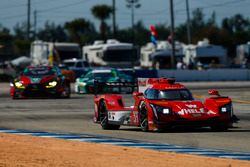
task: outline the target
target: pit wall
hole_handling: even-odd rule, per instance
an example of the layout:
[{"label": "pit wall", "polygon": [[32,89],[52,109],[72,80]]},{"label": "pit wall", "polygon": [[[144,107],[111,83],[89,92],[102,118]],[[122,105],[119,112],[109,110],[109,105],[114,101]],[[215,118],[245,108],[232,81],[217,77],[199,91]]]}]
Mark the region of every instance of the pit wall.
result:
[{"label": "pit wall", "polygon": [[175,77],[177,81],[249,81],[250,79],[250,70],[248,69],[211,69],[207,70],[159,70],[136,70],[136,77],[148,78],[151,77]]}]

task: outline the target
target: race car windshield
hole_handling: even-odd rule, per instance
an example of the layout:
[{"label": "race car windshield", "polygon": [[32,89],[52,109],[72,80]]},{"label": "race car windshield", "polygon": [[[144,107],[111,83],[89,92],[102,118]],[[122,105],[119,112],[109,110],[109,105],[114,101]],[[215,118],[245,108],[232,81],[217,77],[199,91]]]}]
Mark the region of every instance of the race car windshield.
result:
[{"label": "race car windshield", "polygon": [[159,91],[158,97],[159,99],[174,100],[193,100],[193,98],[191,94],[188,90],[162,90],[164,91]]},{"label": "race car windshield", "polygon": [[28,76],[44,76],[51,75],[55,75],[55,70],[51,68],[30,68],[28,69],[29,68],[25,69],[23,75]]},{"label": "race car windshield", "polygon": [[155,100],[193,100],[192,94],[187,89],[173,90],[160,90],[150,89],[146,91],[145,94],[148,99]]},{"label": "race car windshield", "polygon": [[64,62],[65,66],[70,67],[74,67],[75,66],[75,62],[65,62],[65,64]]}]

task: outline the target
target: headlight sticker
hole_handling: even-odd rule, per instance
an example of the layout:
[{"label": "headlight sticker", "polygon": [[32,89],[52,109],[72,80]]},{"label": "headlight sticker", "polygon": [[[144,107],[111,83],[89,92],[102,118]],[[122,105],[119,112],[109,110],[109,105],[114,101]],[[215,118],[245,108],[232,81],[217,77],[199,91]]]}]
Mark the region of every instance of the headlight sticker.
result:
[{"label": "headlight sticker", "polygon": [[57,81],[51,81],[51,83],[50,81],[46,87],[47,88],[52,88],[56,86],[57,85]]},{"label": "headlight sticker", "polygon": [[15,82],[14,85],[18,88],[24,88],[24,86],[21,81],[17,81],[19,82]]}]

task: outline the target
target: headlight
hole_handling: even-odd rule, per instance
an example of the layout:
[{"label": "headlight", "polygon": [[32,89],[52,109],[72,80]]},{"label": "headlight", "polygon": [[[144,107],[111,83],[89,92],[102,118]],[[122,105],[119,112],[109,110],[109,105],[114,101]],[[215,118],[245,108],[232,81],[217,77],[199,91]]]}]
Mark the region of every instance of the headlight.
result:
[{"label": "headlight", "polygon": [[79,82],[79,85],[84,86],[88,85],[84,82]]},{"label": "headlight", "polygon": [[154,112],[158,113],[167,114],[165,115],[170,115],[171,113],[171,109],[167,107],[164,107],[156,105],[151,104],[151,106],[154,111]]},{"label": "headlight", "polygon": [[168,108],[164,108],[163,110],[163,114],[170,114],[170,109]]},{"label": "headlight", "polygon": [[229,104],[225,105],[220,108],[221,113],[231,112],[232,110],[232,105],[230,102]]},{"label": "headlight", "polygon": [[14,85],[18,88],[25,88],[23,84],[22,85],[21,81],[17,81],[19,82],[15,82]]},{"label": "headlight", "polygon": [[50,81],[46,87],[47,88],[51,88],[56,86],[57,85],[57,81],[51,81],[51,83]]}]

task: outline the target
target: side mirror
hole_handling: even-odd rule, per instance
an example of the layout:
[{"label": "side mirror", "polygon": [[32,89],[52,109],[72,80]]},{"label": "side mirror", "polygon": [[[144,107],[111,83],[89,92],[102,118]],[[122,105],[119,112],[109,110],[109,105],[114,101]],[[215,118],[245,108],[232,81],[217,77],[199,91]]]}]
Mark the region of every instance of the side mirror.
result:
[{"label": "side mirror", "polygon": [[208,90],[208,94],[211,95],[220,96],[219,91],[214,89],[210,89],[212,90]]},{"label": "side mirror", "polygon": [[141,92],[135,92],[134,91],[133,96],[143,96],[143,93]]}]

